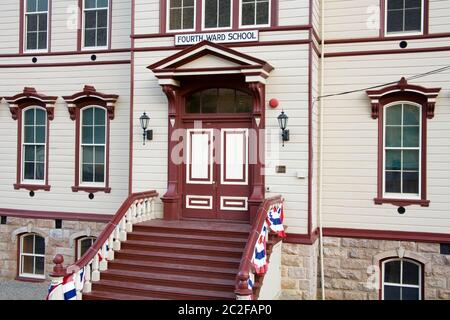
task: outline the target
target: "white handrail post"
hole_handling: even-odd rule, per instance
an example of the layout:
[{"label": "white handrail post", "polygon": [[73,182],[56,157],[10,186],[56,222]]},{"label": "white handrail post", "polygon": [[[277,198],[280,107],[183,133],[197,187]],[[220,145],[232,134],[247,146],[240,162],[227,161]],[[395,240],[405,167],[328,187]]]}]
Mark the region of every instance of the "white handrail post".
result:
[{"label": "white handrail post", "polygon": [[119,223],[114,230],[113,235],[114,240],[113,245],[113,250],[115,251],[119,251],[121,248],[120,231],[120,226],[121,222],[119,222]]},{"label": "white handrail post", "polygon": [[127,212],[123,218],[121,220],[119,224],[120,228],[120,235],[119,237],[121,242],[127,241],[126,219],[127,221],[128,209]]},{"label": "white handrail post", "polygon": [[102,260],[100,261],[99,268],[100,271],[104,271],[107,270],[107,265],[108,253],[107,246],[108,240],[106,240],[104,244],[103,244],[101,248],[101,252]]},{"label": "white handrail post", "polygon": [[99,262],[99,253],[101,252],[98,252],[95,256],[92,263],[92,282],[96,282],[100,280]]},{"label": "white handrail post", "polygon": [[94,261],[91,261],[91,263],[87,264],[85,268],[85,279],[83,288],[82,292],[85,293],[89,293],[92,291],[91,274],[91,264]]},{"label": "white handrail post", "polygon": [[126,232],[129,233],[133,231],[133,211],[134,203],[128,210],[126,216]]},{"label": "white handrail post", "polygon": [[114,259],[114,247],[113,249],[114,243],[114,232],[115,234],[114,230],[110,235],[107,241],[107,253],[108,261],[113,261]]}]

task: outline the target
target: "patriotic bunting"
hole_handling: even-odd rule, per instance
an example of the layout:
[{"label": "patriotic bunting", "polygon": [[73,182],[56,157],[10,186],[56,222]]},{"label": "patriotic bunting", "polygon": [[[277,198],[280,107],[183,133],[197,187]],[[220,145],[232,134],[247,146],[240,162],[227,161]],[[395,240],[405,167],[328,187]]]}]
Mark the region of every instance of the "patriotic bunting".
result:
[{"label": "patriotic bunting", "polygon": [[269,209],[267,221],[271,230],[276,233],[281,237],[284,238],[286,237],[283,225],[284,216],[283,209],[283,204],[281,203],[276,205],[275,205],[270,209]]}]

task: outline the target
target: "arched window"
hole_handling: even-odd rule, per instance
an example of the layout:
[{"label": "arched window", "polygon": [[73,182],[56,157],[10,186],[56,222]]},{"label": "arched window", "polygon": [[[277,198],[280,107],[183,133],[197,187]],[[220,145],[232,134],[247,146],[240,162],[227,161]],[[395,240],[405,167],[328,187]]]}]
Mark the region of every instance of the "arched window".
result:
[{"label": "arched window", "polygon": [[33,106],[23,110],[23,125],[22,132],[23,136],[22,143],[22,153],[23,157],[22,174],[22,183],[27,184],[31,184],[36,183],[43,184],[45,183],[46,159],[46,147],[47,139],[46,135],[47,119],[47,112],[44,108]]},{"label": "arched window", "polygon": [[96,239],[96,237],[88,236],[86,237],[82,237],[78,239],[77,238],[76,249],[76,260],[80,259],[94,243]]},{"label": "arched window", "polygon": [[93,106],[86,107],[81,110],[81,139],[80,176],[81,178],[80,185],[95,185],[104,186],[105,182],[106,156],[106,111],[103,107]]},{"label": "arched window", "polygon": [[45,279],[45,239],[37,234],[31,233],[33,234],[25,234],[20,237],[20,244],[19,271],[19,276],[29,278],[36,278]]},{"label": "arched window", "polygon": [[397,258],[391,259],[382,262],[382,300],[422,300],[422,265],[419,263],[409,259],[400,259]]},{"label": "arched window", "polygon": [[384,177],[384,196],[388,198],[396,198],[394,197],[420,199],[421,187],[421,132],[422,114],[420,105],[416,105],[409,102],[405,103],[396,103],[385,107],[384,114],[384,168],[385,172]]},{"label": "arched window", "polygon": [[233,89],[221,88],[211,88],[213,89],[208,89],[194,93],[187,97],[186,102],[186,107],[185,111],[187,114],[204,113],[212,114],[217,113],[248,113],[252,111],[252,96],[242,91]]}]

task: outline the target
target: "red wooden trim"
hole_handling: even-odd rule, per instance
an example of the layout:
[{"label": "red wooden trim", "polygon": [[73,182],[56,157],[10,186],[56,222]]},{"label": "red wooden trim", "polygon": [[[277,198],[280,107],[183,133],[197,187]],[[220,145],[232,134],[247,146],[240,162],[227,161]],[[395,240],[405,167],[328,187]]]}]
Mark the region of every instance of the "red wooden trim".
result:
[{"label": "red wooden trim", "polygon": [[302,234],[288,233],[286,234],[287,236],[285,240],[282,241],[286,243],[296,244],[311,245],[315,243],[319,236],[319,232],[317,228],[309,235],[307,234]]},{"label": "red wooden trim", "polygon": [[83,0],[78,0],[78,20],[77,39],[77,51],[80,52],[82,51],[82,42],[83,22]]},{"label": "red wooden trim", "polygon": [[414,53],[434,52],[445,51],[450,51],[450,46],[446,46],[442,47],[419,48],[403,49],[378,50],[361,51],[345,52],[325,53],[325,58],[334,57],[358,56],[363,55],[384,55],[391,54]]},{"label": "red wooden trim", "polygon": [[112,0],[109,0],[109,9],[108,7],[109,13],[108,11],[109,17],[108,34],[108,40],[107,38],[108,44],[108,50],[111,50],[112,46],[112,20],[113,16],[112,14],[113,4]]},{"label": "red wooden trim", "polygon": [[417,232],[387,230],[358,229],[342,228],[324,227],[323,232],[324,236],[332,237],[336,237],[359,238],[380,240],[403,241],[425,242],[436,243],[450,243],[450,234],[437,233]]},{"label": "red wooden trim", "polygon": [[52,31],[52,0],[49,0],[48,7],[49,5],[48,16],[48,28],[47,33],[48,31],[48,37],[47,46],[48,52],[50,52],[52,51],[51,47]]},{"label": "red wooden trim", "polygon": [[[111,193],[111,188],[109,187],[85,187],[81,186],[77,185],[79,186],[72,186],[72,191],[74,192],[78,192],[83,191],[89,193],[96,193],[98,192]],[[105,174],[106,178],[109,176]],[[110,172],[108,171],[107,171],[108,173]],[[78,179],[79,181],[79,176]],[[107,183],[106,185],[108,185]]]},{"label": "red wooden trim", "polygon": [[[379,198],[374,198],[374,203],[378,205],[385,204],[391,204],[397,206],[403,206],[403,207],[411,205],[419,205],[423,207],[429,207],[430,202],[429,200],[425,200],[405,199],[399,199]],[[425,184],[427,183],[422,183],[422,189],[424,189],[423,184],[427,185]],[[382,188],[382,184],[378,186]],[[426,190],[425,193],[426,195]]]},{"label": "red wooden trim", "polygon": [[[312,51],[313,53],[312,45],[311,41],[309,45],[308,62],[308,226],[307,231],[308,235],[312,235],[312,200],[313,192],[312,188],[313,178],[313,156],[314,152],[313,147],[313,133],[312,126],[313,108],[312,85],[312,72],[313,74],[312,65],[313,64],[312,57]],[[310,31],[309,36],[311,40],[312,35]]]},{"label": "red wooden trim", "polygon": [[[272,0],[270,4],[271,8],[271,19],[270,24],[272,28],[278,26],[279,20],[279,0]],[[238,10],[237,12],[239,12],[239,7]],[[236,14],[234,11],[233,14]]]},{"label": "red wooden trim", "polygon": [[130,64],[130,60],[115,60],[111,61],[101,61],[77,62],[55,63],[30,64],[6,64],[0,65],[0,69],[5,68],[17,68],[50,67],[58,67],[81,66],[86,66],[105,65],[126,64]]},{"label": "red wooden trim", "polygon": [[194,0],[195,6],[194,11],[195,9],[195,14],[194,25],[195,31],[193,32],[198,32],[202,30],[203,13],[202,6],[202,0]]},{"label": "red wooden trim", "polygon": [[[133,162],[134,130],[134,91],[135,59],[135,51],[134,53],[135,43],[134,35],[135,29],[135,13],[136,7],[135,0],[132,0],[131,33],[131,53],[130,76],[130,111],[129,115],[130,119],[129,128],[130,132],[129,141],[129,169],[128,192],[129,197],[133,191]],[[160,0],[160,4],[164,2],[164,0]],[[163,26],[161,21],[160,28]],[[165,23],[165,18],[163,22]]]},{"label": "red wooden trim", "polygon": [[[326,40],[326,44],[348,44],[352,43],[373,42],[399,41],[406,40],[417,40],[432,39],[450,37],[450,33],[446,32],[441,33],[436,33],[421,35],[392,36],[383,38],[377,37],[357,38],[341,39],[334,39]],[[317,40],[321,43],[320,39]]]},{"label": "red wooden trim", "polygon": [[[39,185],[27,184],[16,183],[15,185],[14,183],[14,189],[17,190],[24,189],[30,191],[37,191],[41,190],[46,191],[50,191],[51,187],[51,186],[47,184],[43,185]],[[46,169],[46,176],[45,181],[48,181],[48,169]],[[48,163],[46,163],[46,167],[48,167]],[[47,149],[47,154],[48,152],[48,147]],[[19,178],[20,180],[20,175]]]},{"label": "red wooden trim", "polygon": [[108,222],[113,215],[111,214],[102,214],[84,213],[62,212],[40,211],[28,210],[24,210],[4,208],[0,208],[0,215],[2,216],[23,218],[34,219],[40,219],[53,220],[60,219],[58,220],[77,221],[104,222]]},{"label": "red wooden trim", "polygon": [[[160,20],[159,33],[161,34],[165,34],[166,32],[166,27],[167,23],[166,19],[167,15],[167,9],[166,0],[160,0],[160,9],[159,13]],[[133,12],[135,11],[135,7],[133,7]],[[136,36],[132,35],[132,39],[134,39],[134,37]],[[132,20],[134,24],[134,19],[132,19]],[[134,34],[134,29],[133,32]]]},{"label": "red wooden trim", "polygon": [[80,55],[90,55],[94,54],[117,53],[121,53],[130,52],[133,50],[130,48],[117,48],[119,49],[100,50],[80,51],[76,50],[72,51],[66,51],[48,52],[26,53],[25,52],[21,54],[0,54],[0,58],[6,58],[29,57],[52,56],[57,56]]},{"label": "red wooden trim", "polygon": [[385,38],[385,32],[386,14],[386,0],[380,0],[380,20],[379,37],[381,38]]},{"label": "red wooden trim", "polygon": [[19,54],[23,54],[24,50],[24,33],[25,29],[24,27],[25,21],[24,17],[25,13],[25,7],[24,9],[25,0],[20,0],[19,5],[20,9],[19,10],[20,14],[19,23],[20,24],[19,29]]},{"label": "red wooden trim", "polygon": [[235,12],[232,12],[232,13],[231,20],[232,18],[231,24],[232,30],[236,29],[236,31],[239,27],[240,19],[239,11],[240,7],[240,0],[232,0],[232,4],[233,8],[238,8],[238,14],[232,14]]},{"label": "red wooden trim", "polygon": [[429,33],[429,0],[424,0],[424,6],[423,11],[424,16],[423,29],[423,33],[424,35],[428,35]]}]

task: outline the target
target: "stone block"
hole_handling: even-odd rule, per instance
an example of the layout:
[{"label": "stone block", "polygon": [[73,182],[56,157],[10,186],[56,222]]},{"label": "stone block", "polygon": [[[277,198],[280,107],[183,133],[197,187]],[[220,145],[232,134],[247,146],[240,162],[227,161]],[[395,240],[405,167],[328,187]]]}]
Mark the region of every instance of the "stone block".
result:
[{"label": "stone block", "polygon": [[343,248],[344,247],[363,248],[367,248],[378,249],[380,246],[380,241],[376,240],[359,239],[347,238],[343,238],[341,242]]},{"label": "stone block", "polygon": [[356,259],[342,259],[341,262],[341,266],[342,268],[351,269],[355,269],[362,270],[366,271],[369,266],[372,265],[372,262],[368,260]]},{"label": "stone block", "polygon": [[339,268],[340,266],[340,259],[338,258],[330,258],[324,257],[323,262],[324,260],[324,268]]},{"label": "stone block", "polygon": [[288,270],[288,277],[294,279],[305,279],[306,277],[306,272],[304,268],[293,267],[289,267]]},{"label": "stone block", "polygon": [[426,288],[425,291],[425,299],[428,300],[438,300],[437,289],[432,289]]},{"label": "stone block", "polygon": [[446,278],[440,277],[433,277],[426,279],[426,285],[427,287],[436,288],[446,289],[447,285],[447,283]]},{"label": "stone block", "polygon": [[355,292],[348,291],[344,292],[344,299],[347,300],[368,300],[368,294],[363,292]]},{"label": "stone block", "polygon": [[291,255],[283,254],[282,257],[282,265],[287,266],[293,266],[302,267],[303,265],[303,258],[295,255]]},{"label": "stone block", "polygon": [[437,243],[418,243],[418,250],[419,252],[430,253],[439,253],[440,251],[440,245]]},{"label": "stone block", "polygon": [[298,282],[296,280],[292,279],[282,279],[281,282],[281,287],[283,290],[286,289],[298,289]]},{"label": "stone block", "polygon": [[[342,291],[336,290],[326,290],[325,292],[325,296],[326,300],[343,300],[344,298],[344,294]],[[318,296],[321,297],[321,295],[319,292]]]},{"label": "stone block", "polygon": [[331,284],[332,288],[336,289],[347,290],[353,290],[357,289],[358,285],[358,283],[354,281],[342,279],[331,279]]},{"label": "stone block", "polygon": [[450,300],[450,290],[438,290],[438,298],[441,299],[446,300]]},{"label": "stone block", "polygon": [[333,258],[342,257],[347,257],[347,250],[340,248],[324,248],[323,251],[324,257],[329,257]]},{"label": "stone block", "polygon": [[341,239],[336,237],[324,237],[323,239],[323,243],[324,247],[340,247],[340,245]]}]

